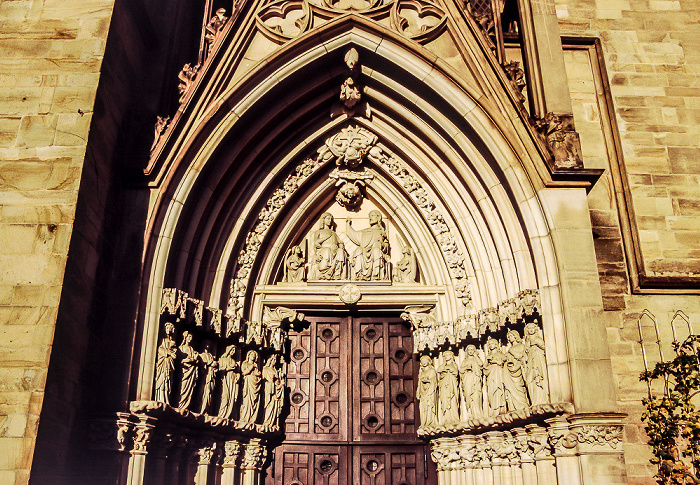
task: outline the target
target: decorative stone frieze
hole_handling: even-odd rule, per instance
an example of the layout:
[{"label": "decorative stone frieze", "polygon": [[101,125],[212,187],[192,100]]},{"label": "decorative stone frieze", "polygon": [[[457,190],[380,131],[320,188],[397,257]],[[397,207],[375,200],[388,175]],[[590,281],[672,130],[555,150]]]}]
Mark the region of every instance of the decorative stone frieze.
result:
[{"label": "decorative stone frieze", "polygon": [[353,1],[341,0],[324,0],[320,1],[302,0],[275,1],[262,8],[257,15],[257,26],[267,37],[277,43],[282,44],[303,34],[326,21],[349,12],[380,21],[385,19],[387,10],[390,14],[390,28],[407,38],[419,43],[424,44],[434,39],[441,33],[446,21],[446,14],[436,3],[425,0],[357,0]]},{"label": "decorative stone frieze", "polygon": [[[493,430],[475,434],[462,434],[451,437],[439,437],[431,439],[431,456],[437,466],[438,472],[473,469],[487,469],[502,466],[509,466],[516,475],[511,483],[524,483],[517,475],[521,473],[527,474],[526,467],[540,460],[549,460],[555,467],[554,456],[572,456],[578,453],[599,452],[603,448],[611,452],[622,453],[617,446],[621,439],[622,426],[619,422],[622,415],[602,417],[617,423],[590,425],[578,423],[579,417],[572,415],[568,418],[562,415],[555,418],[545,419],[541,415],[535,422],[525,425],[510,423],[509,429],[504,431]],[[597,448],[584,450],[579,448],[580,443],[594,443]],[[583,417],[584,420],[601,418]]]}]

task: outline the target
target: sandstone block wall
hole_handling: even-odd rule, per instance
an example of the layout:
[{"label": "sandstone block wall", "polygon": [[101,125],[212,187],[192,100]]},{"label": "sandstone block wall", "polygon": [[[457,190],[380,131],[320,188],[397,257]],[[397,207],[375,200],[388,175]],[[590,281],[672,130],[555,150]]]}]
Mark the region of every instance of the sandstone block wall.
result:
[{"label": "sandstone block wall", "polygon": [[[659,318],[666,355],[671,355],[671,318],[676,310],[683,310],[691,317],[696,329],[700,329],[700,300],[692,286],[681,278],[697,276],[700,263],[700,178],[700,32],[697,27],[700,19],[700,2],[692,0],[665,1],[649,0],[558,0],[556,7],[563,36],[599,37],[606,72],[602,74],[610,87],[612,120],[617,124],[621,153],[616,154],[606,124],[604,85],[595,75],[595,53],[579,48],[566,49],[565,55],[577,129],[581,133],[585,166],[608,169],[588,197],[607,321],[609,342],[620,410],[629,414],[625,429],[627,473],[631,484],[654,484],[655,469],[648,462],[650,454],[640,417],[643,410],[641,400],[647,393],[646,385],[638,379],[643,367],[636,321],[646,308]],[[678,289],[647,288],[636,294],[631,293],[627,270],[635,230],[638,235],[638,247],[647,275],[667,277],[670,283],[680,285]],[[630,227],[621,224],[619,196],[621,182],[627,182],[631,202]],[[659,358],[652,340],[653,329],[649,320],[643,319],[644,331],[651,363]],[[623,177],[615,183],[615,163],[622,163]]]},{"label": "sandstone block wall", "polygon": [[53,0],[5,0],[0,2],[0,162],[0,394],[0,484],[27,483],[42,403],[56,317],[92,112],[112,9],[113,0],[83,0],[76,2]]}]

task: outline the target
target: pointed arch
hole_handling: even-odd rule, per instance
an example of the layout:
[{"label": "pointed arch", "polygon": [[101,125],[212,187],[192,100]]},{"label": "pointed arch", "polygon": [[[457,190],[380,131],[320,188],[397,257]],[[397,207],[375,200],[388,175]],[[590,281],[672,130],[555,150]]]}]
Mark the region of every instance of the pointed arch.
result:
[{"label": "pointed arch", "polygon": [[[556,257],[545,213],[536,194],[544,185],[538,174],[540,152],[520,122],[515,108],[504,109],[509,99],[489,99],[446,64],[419,47],[359,17],[348,14],[288,44],[221,95],[200,118],[186,122],[181,144],[166,157],[172,160],[156,195],[147,235],[146,266],[150,271],[144,275],[144,306],[142,351],[136,399],[148,399],[151,392],[161,289],[175,286],[206,300],[210,306],[223,307],[237,257],[261,207],[300,159],[311,155],[326,136],[346,121],[328,118],[329,100],[333,99],[343,71],[341,57],[351,45],[361,51],[365,91],[373,110],[372,121],[356,120],[378,135],[384,148],[406,164],[450,217],[464,254],[468,259],[476,310],[494,307],[526,288],[546,288],[542,301],[548,360],[559,369],[549,374],[556,401],[571,401],[570,379],[565,368],[568,359]],[[320,184],[318,176],[308,183]]]}]

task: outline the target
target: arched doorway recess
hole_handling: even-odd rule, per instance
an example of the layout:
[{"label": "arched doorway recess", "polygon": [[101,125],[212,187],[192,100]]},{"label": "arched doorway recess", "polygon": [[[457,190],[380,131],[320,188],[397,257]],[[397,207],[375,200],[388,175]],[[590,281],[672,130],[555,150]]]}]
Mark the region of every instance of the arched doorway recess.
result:
[{"label": "arched doorway recess", "polygon": [[[573,196],[567,204],[578,210],[584,189],[545,189],[540,152],[505,92],[483,87],[420,48],[352,14],[328,23],[313,35],[292,42],[220,93],[198,119],[173,134],[172,148],[159,156],[145,259],[150,270],[144,277],[141,353],[133,368],[136,376],[130,412],[120,418],[126,444],[131,442],[127,483],[159,483],[175,474],[198,483],[257,483],[271,466],[270,460],[292,410],[296,388],[288,384],[294,336],[316,327],[319,318],[344,311],[349,357],[360,347],[363,319],[384,315],[385,335],[410,329],[414,366],[411,388],[400,388],[414,405],[415,435],[429,442],[442,479],[455,482],[486,467],[488,476],[530,477],[529,483],[557,483],[557,472],[574,484],[582,480],[574,465],[577,454],[551,453],[562,439],[587,426],[569,418],[574,411],[585,412],[589,401],[578,373],[600,364],[591,349],[573,348],[565,322],[579,311],[593,313],[597,302],[577,306],[576,276],[562,286],[562,254],[556,251],[552,223],[562,220],[549,203]],[[524,441],[525,455],[490,453],[515,446]],[[178,449],[197,453],[177,455],[162,444],[177,436]],[[616,433],[611,417],[595,416],[595,424]],[[323,382],[323,369],[308,376],[309,382]],[[370,413],[350,425],[369,427]],[[369,472],[369,461],[350,453],[355,460]],[[471,374],[478,374],[478,384],[464,387]],[[580,210],[570,228],[580,231]],[[159,451],[148,454],[152,435]],[[345,90],[339,109],[331,102]],[[328,417],[326,407],[310,424]],[[387,347],[382,355],[388,360],[396,349]],[[611,400],[605,382],[601,400]],[[308,390],[300,402],[317,399]],[[364,87],[353,92],[348,79]],[[396,400],[399,394],[390,392],[382,398]],[[484,458],[472,451],[491,450]],[[360,400],[362,391],[345,397]],[[585,268],[592,253],[583,256]],[[355,95],[360,104],[347,103]]]}]

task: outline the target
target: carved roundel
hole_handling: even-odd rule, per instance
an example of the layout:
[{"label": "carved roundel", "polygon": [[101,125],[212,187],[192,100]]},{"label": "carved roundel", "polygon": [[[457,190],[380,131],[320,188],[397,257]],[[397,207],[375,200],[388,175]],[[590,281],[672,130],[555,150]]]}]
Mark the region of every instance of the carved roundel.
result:
[{"label": "carved roundel", "polygon": [[331,369],[324,369],[319,372],[318,377],[321,383],[325,386],[329,386],[334,383],[337,379],[337,374]]},{"label": "carved roundel", "polygon": [[337,424],[337,418],[329,413],[324,413],[317,417],[317,424],[321,427],[328,432]]},{"label": "carved roundel", "polygon": [[328,343],[332,342],[336,337],[336,331],[331,327],[325,327],[320,330],[320,331],[319,335],[321,339]]},{"label": "carved roundel", "polygon": [[303,391],[299,390],[295,390],[291,392],[290,397],[290,401],[293,406],[300,406],[304,404],[307,400],[307,396],[306,395]]},{"label": "carved roundel", "polygon": [[316,468],[318,472],[324,475],[329,475],[333,473],[337,468],[337,462],[332,457],[326,456],[322,456],[317,459]]},{"label": "carved roundel", "polygon": [[362,378],[363,382],[369,386],[373,386],[379,384],[382,380],[382,374],[376,369],[369,369],[363,374]]},{"label": "carved roundel", "polygon": [[406,407],[412,403],[412,399],[409,393],[405,391],[400,391],[392,397],[392,400],[396,406],[403,408]]},{"label": "carved roundel", "polygon": [[363,333],[363,337],[366,341],[370,342],[374,342],[375,341],[381,336],[380,329],[373,325],[371,325],[366,327]]},{"label": "carved roundel", "polygon": [[426,40],[439,33],[439,29],[446,23],[446,16],[444,12],[433,3],[423,0],[397,0],[394,4],[391,11],[391,16],[392,22],[397,30],[407,37],[420,41]]},{"label": "carved roundel", "polygon": [[380,456],[375,455],[371,455],[363,458],[362,463],[362,467],[364,468],[365,472],[372,476],[374,476],[381,472],[385,468]]},{"label": "carved roundel", "polygon": [[257,15],[258,24],[263,32],[274,39],[280,42],[285,42],[298,36],[307,30],[310,23],[311,13],[307,2],[300,0],[280,0],[271,3],[262,8]]},{"label": "carved roundel", "polygon": [[378,430],[382,425],[382,421],[380,417],[373,413],[365,416],[362,421],[363,426],[370,432],[374,432]]},{"label": "carved roundel", "polygon": [[297,347],[293,349],[292,348],[291,354],[290,354],[293,361],[300,363],[304,361],[308,356],[307,350],[301,347]]},{"label": "carved roundel", "polygon": [[398,363],[402,364],[406,362],[411,358],[412,352],[411,352],[404,348],[399,347],[394,350],[392,355],[392,359]]}]

